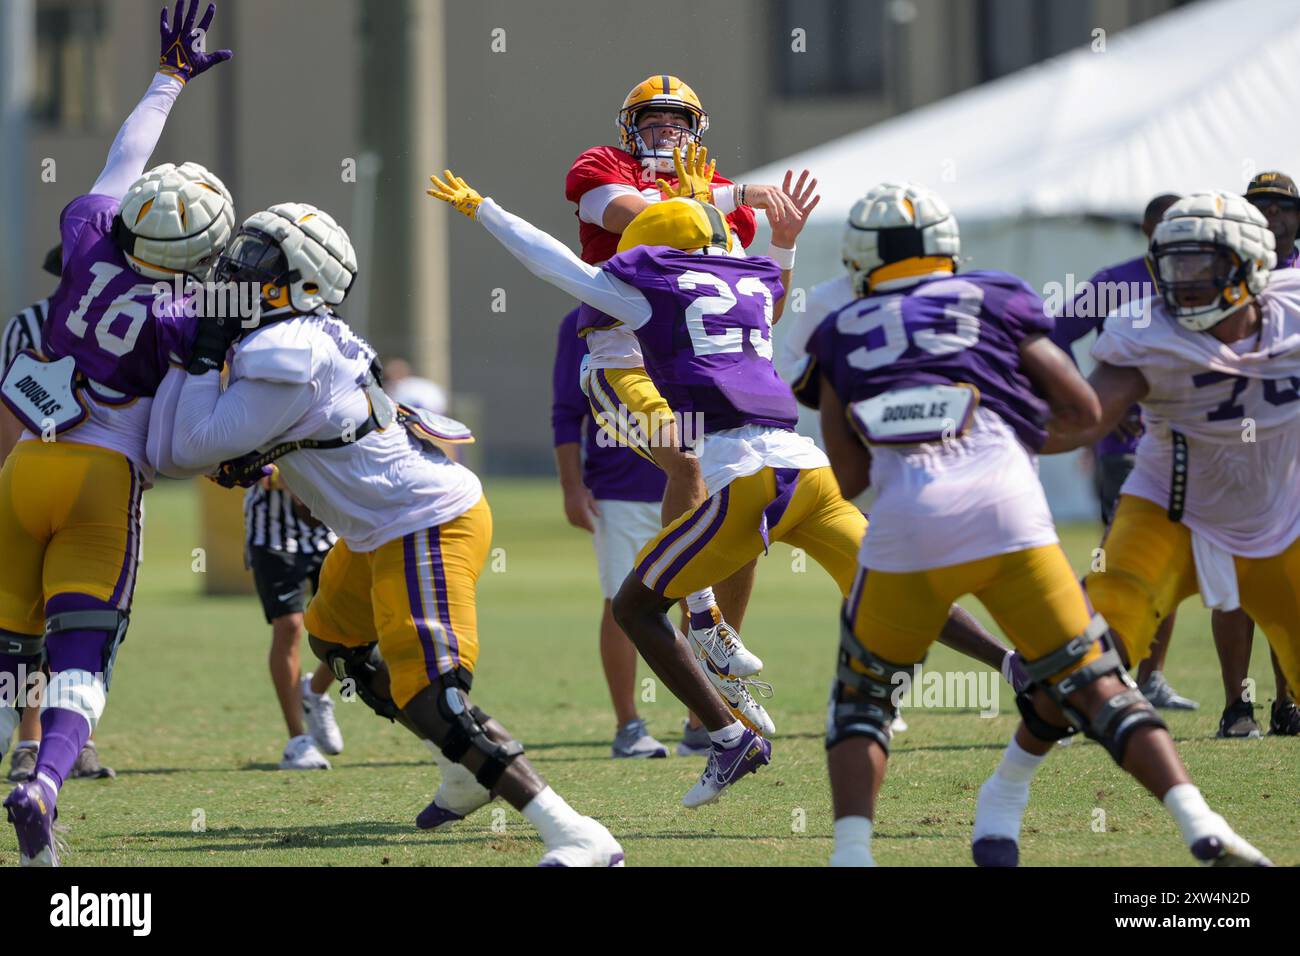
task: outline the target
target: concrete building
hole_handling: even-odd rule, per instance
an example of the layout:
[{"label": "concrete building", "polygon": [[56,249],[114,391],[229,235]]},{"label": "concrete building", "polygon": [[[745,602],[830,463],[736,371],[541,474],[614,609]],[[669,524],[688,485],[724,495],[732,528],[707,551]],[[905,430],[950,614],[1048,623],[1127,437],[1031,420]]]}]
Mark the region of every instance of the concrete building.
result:
[{"label": "concrete building", "polygon": [[[574,157],[587,146],[618,141],[614,118],[628,88],[649,74],[672,71],[694,86],[712,117],[706,141],[724,173],[739,172],[1018,69],[1179,5],[1171,0],[666,0],[651,7],[584,0],[220,0],[211,47],[231,46],[236,58],[186,89],[173,112],[153,162],[198,160],[227,181],[241,216],[280,200],[308,200],[332,212],[354,236],[363,275],[343,311],[384,354],[404,354],[420,372],[451,386],[454,408],[480,432],[477,464],[494,471],[549,472],[549,376],[556,324],[572,303],[525,271],[479,229],[423,196],[425,176],[448,165],[485,193],[576,247],[576,221],[563,196],[563,178]],[[57,237],[58,210],[93,182],[116,128],[149,82],[156,53],[159,0],[6,0],[0,7],[0,124],[0,207],[11,213],[0,229],[0,308],[8,315],[49,290],[38,264]]]}]

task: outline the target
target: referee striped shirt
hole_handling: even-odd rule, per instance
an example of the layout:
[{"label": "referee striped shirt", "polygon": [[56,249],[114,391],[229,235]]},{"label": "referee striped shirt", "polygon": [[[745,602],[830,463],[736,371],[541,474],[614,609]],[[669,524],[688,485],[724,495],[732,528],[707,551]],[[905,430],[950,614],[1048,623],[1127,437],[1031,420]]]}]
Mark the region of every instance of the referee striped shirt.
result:
[{"label": "referee striped shirt", "polygon": [[294,499],[288,491],[263,489],[259,483],[247,489],[244,501],[245,549],[260,548],[292,554],[309,554],[328,552],[338,539],[336,535],[324,524],[311,517],[303,518],[296,512]]},{"label": "referee striped shirt", "polygon": [[17,354],[25,349],[41,349],[41,329],[48,310],[48,299],[44,299],[23,310],[9,320],[0,334],[0,376],[6,371]]}]

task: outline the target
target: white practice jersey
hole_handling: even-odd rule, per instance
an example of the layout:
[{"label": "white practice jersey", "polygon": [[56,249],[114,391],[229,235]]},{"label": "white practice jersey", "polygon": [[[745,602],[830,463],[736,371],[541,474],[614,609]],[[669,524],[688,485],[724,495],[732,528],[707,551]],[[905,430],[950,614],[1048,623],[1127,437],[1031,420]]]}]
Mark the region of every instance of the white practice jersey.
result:
[{"label": "white practice jersey", "polygon": [[812,334],[828,315],[846,305],[854,299],[851,277],[846,273],[839,277],[819,283],[810,290],[802,312],[794,312],[787,306],[781,322],[781,334],[777,335],[773,359],[774,364],[781,378],[792,386],[799,382],[811,361],[807,346]]},{"label": "white practice jersey", "polygon": [[968,433],[950,441],[901,446],[878,445],[872,448],[870,484],[880,492],[869,510],[869,532],[863,539],[859,562],[874,570],[898,573],[926,570],[1057,543],[1058,537],[1038,474],[1036,457],[1023,446],[1010,426],[994,412],[977,407]]},{"label": "white practice jersey", "polygon": [[1141,403],[1146,429],[1138,447],[1135,467],[1121,491],[1167,507],[1171,490],[1174,431],[1185,436],[1188,445],[1187,484],[1182,523],[1229,553],[1244,557],[1269,557],[1281,552],[1300,536],[1300,270],[1273,271],[1267,289],[1256,298],[1263,318],[1259,335],[1225,345],[1206,332],[1192,332],[1180,326],[1157,297],[1142,303],[1135,318],[1109,317],[1092,351],[1093,358],[1111,365],[1139,368],[1150,389]]},{"label": "white practice jersey", "polygon": [[[198,468],[210,472],[217,463],[252,450],[265,451],[281,443],[305,439],[328,440],[356,434],[370,417],[370,406],[362,384],[375,353],[336,315],[316,314],[288,319],[264,326],[239,343],[230,362],[230,383],[222,394],[215,375],[190,376],[174,369],[159,389],[149,439],[150,457],[162,472],[179,476]],[[366,552],[411,533],[454,520],[475,505],[483,494],[479,480],[471,471],[414,438],[404,427],[396,422],[337,448],[294,450],[276,460],[283,484],[309,508],[313,516],[333,530],[353,551]]]}]

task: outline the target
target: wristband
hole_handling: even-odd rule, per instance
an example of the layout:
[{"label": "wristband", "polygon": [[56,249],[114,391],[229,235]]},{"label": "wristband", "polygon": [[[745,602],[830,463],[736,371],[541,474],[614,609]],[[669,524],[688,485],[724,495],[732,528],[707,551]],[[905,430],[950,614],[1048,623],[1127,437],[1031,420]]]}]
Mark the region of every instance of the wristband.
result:
[{"label": "wristband", "polygon": [[712,193],[713,205],[717,207],[724,216],[728,216],[735,211],[738,206],[736,199],[736,187],[732,185],[717,186]]},{"label": "wristband", "polygon": [[772,259],[778,264],[782,271],[793,271],[795,260],[795,248],[783,248],[774,244],[770,244],[767,251],[768,257]]}]

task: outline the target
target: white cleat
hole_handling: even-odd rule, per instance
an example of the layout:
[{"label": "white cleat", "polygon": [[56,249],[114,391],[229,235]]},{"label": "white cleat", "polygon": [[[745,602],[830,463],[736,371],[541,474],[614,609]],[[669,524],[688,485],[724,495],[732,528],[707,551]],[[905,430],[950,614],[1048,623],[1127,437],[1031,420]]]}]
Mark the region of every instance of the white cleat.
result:
[{"label": "white cleat", "polygon": [[701,667],[710,682],[724,699],[733,715],[750,729],[765,737],[774,736],[775,726],[767,711],[758,703],[750,692],[747,686],[754,686],[765,698],[772,695],[771,684],[749,678],[725,678],[714,669],[710,658],[698,658]]},{"label": "white cleat", "polygon": [[752,676],[762,670],[763,661],[745,647],[736,631],[720,618],[717,623],[706,629],[689,628],[688,635],[694,647],[697,657],[708,658],[719,673],[727,677],[740,678]]},{"label": "white cleat", "polygon": [[895,716],[892,721],[890,727],[891,736],[894,734],[905,732],[909,729],[909,726],[903,718],[901,714],[901,707],[896,712]]},{"label": "white cleat", "polygon": [[278,767],[283,770],[326,770],[331,769],[330,763],[317,747],[311,735],[305,734],[290,738]]},{"label": "white cleat", "polygon": [[439,831],[448,829],[493,800],[491,793],[478,783],[473,773],[461,765],[452,762],[435,749],[431,748],[435,762],[439,767],[441,775],[440,785],[431,803],[417,816],[416,823],[420,829]]},{"label": "white cleat", "polygon": [[327,692],[319,695],[314,694],[310,688],[311,676],[303,676],[301,684],[301,696],[303,712],[309,733],[323,753],[336,755],[342,752],[344,745],[342,734],[334,716],[334,704]]},{"label": "white cleat", "polygon": [[590,817],[581,817],[581,824],[570,831],[559,844],[549,848],[538,863],[538,867],[624,867],[625,857],[622,847],[602,824]]}]

